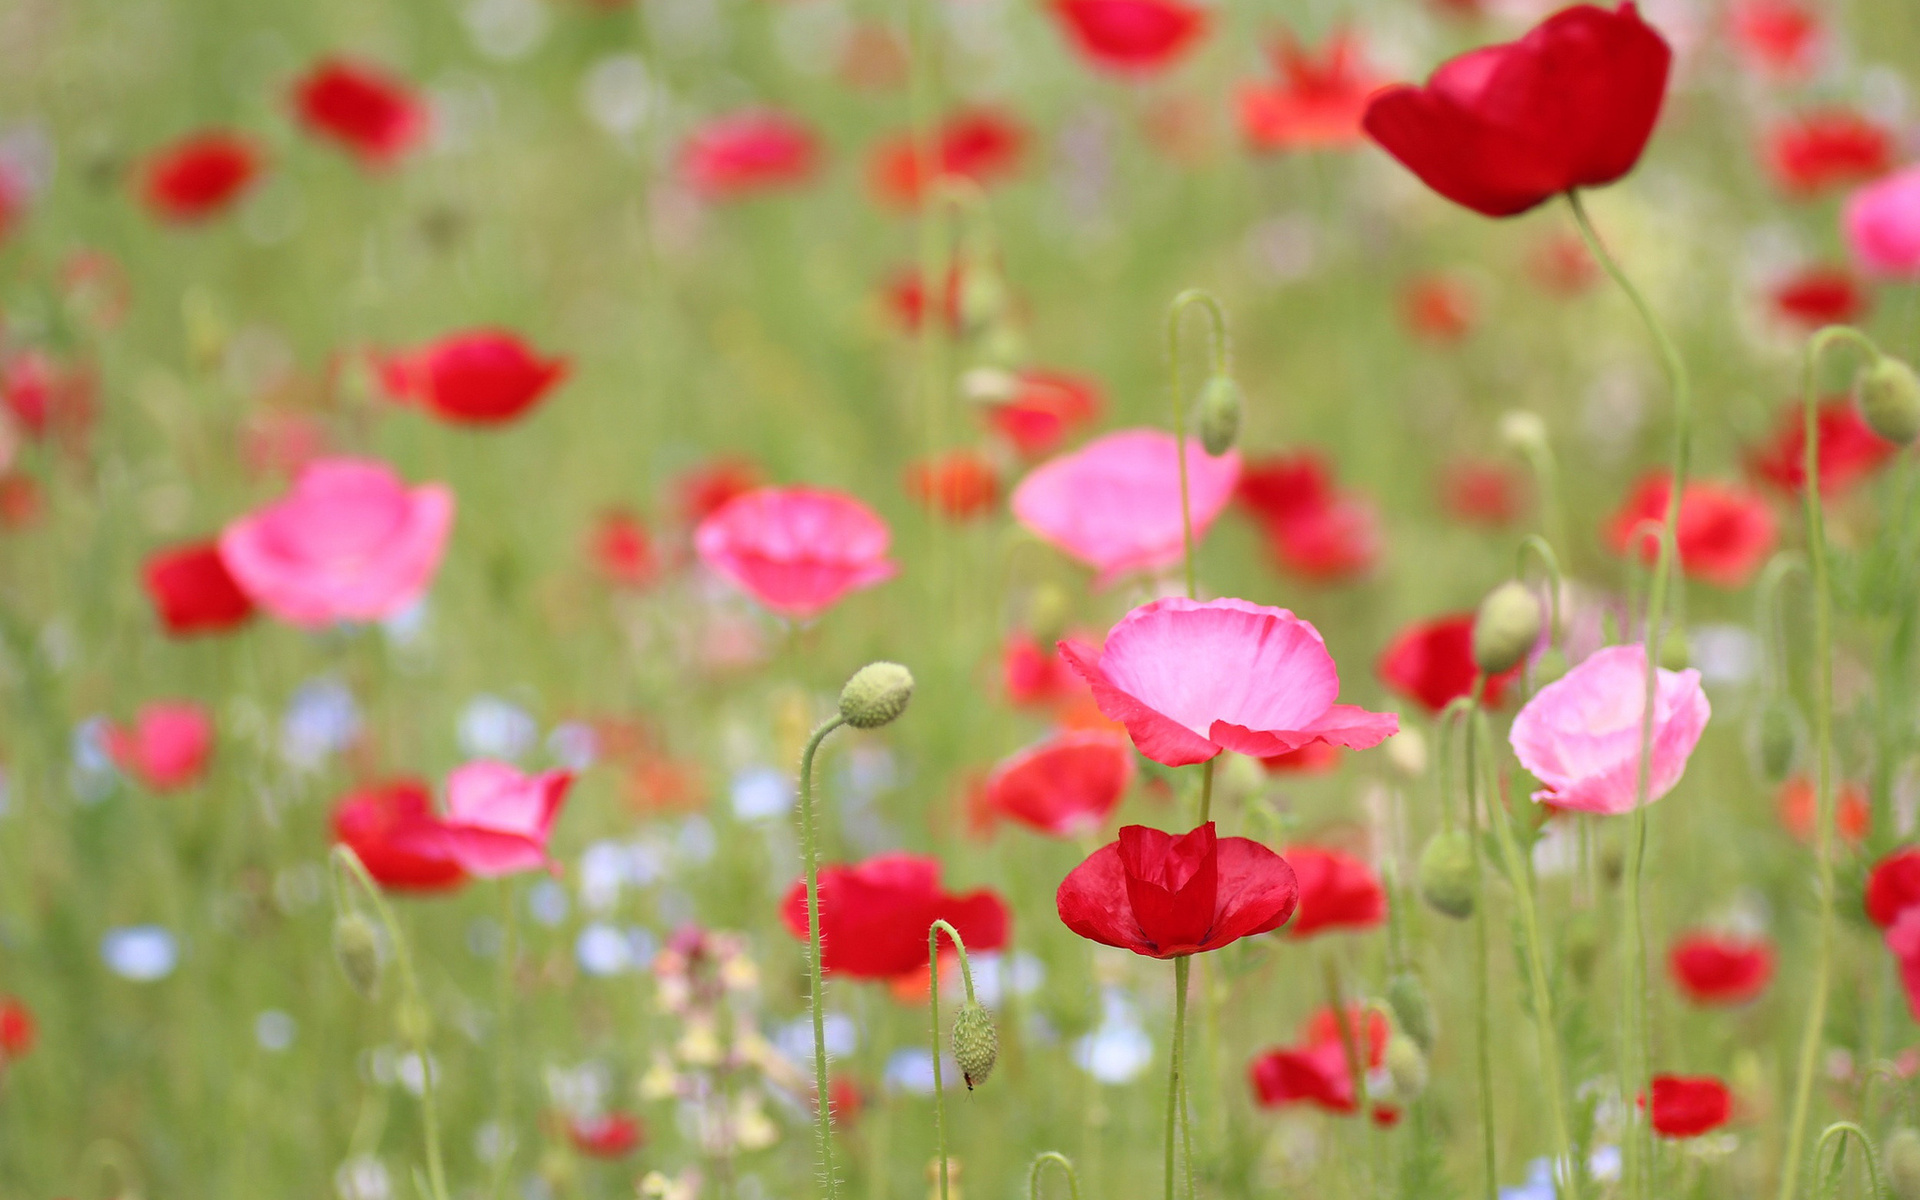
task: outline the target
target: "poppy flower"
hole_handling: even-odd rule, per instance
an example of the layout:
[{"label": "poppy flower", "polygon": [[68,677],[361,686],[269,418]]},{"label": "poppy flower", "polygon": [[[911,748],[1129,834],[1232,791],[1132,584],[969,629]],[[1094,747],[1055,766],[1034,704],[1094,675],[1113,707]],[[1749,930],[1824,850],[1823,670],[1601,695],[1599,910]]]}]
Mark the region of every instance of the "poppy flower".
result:
[{"label": "poppy flower", "polygon": [[[1707,481],[1689,481],[1683,492],[1676,538],[1680,568],[1686,575],[1723,588],[1739,588],[1751,579],[1772,552],[1777,528],[1771,511],[1759,496],[1738,487]],[[1658,554],[1657,540],[1652,535],[1663,523],[1671,489],[1669,477],[1663,471],[1644,477],[1610,521],[1604,536],[1617,554],[1637,553],[1650,565]]]},{"label": "poppy flower", "polygon": [[570,771],[554,770],[528,775],[507,763],[480,759],[457,768],[448,776],[446,815],[431,824],[415,824],[394,834],[400,847],[428,856],[439,855],[454,861],[467,874],[485,879],[554,866],[546,850],[553,824],[574,780]]},{"label": "poppy flower", "polygon": [[1734,45],[1744,63],[1755,72],[1782,81],[1798,81],[1811,73],[1817,57],[1822,33],[1819,20],[1813,11],[1795,0],[1736,0],[1729,9],[1730,24]]},{"label": "poppy flower", "polygon": [[1057,735],[1000,763],[986,782],[984,802],[989,809],[1047,835],[1071,838],[1097,829],[1115,809],[1133,781],[1135,761],[1124,736],[1095,732],[1070,732]]},{"label": "poppy flower", "polygon": [[1553,14],[1518,41],[1481,48],[1442,64],[1423,87],[1402,84],[1376,93],[1365,114],[1364,129],[1379,144],[1440,195],[1490,217],[1516,216],[1563,192],[1613,183],[1638,162],[1662,108],[1672,54],[1664,38],[1642,20],[1632,2],[1611,11],[1587,3]]},{"label": "poppy flower", "polygon": [[286,497],[229,524],[220,539],[220,554],[228,572],[253,602],[273,616],[296,625],[316,627],[336,621],[378,621],[404,610],[426,592],[442,557],[455,512],[453,492],[439,483],[410,488],[383,461],[332,457],[305,466]]},{"label": "poppy flower", "polygon": [[1086,684],[1058,653],[1029,636],[1022,635],[1008,638],[1001,656],[1001,677],[1009,702],[1017,707],[1045,706],[1087,695]]},{"label": "poppy flower", "polygon": [[1771,290],[1770,299],[1773,310],[1781,317],[1808,332],[1827,325],[1856,323],[1870,308],[1870,298],[1852,273],[1843,267],[1812,265],[1784,279]]},{"label": "poppy flower", "polygon": [[646,527],[639,517],[626,509],[613,509],[602,513],[594,525],[590,542],[590,557],[601,574],[609,583],[626,588],[643,588],[653,581],[659,566]]},{"label": "poppy flower", "polygon": [[1054,452],[1066,438],[1097,419],[1104,407],[1097,384],[1083,377],[1053,371],[1030,369],[1013,375],[1013,393],[1004,400],[985,406],[986,423],[1012,444],[1023,457],[1034,458]]},{"label": "poppy flower", "polygon": [[818,154],[815,135],[799,121],[775,110],[749,110],[710,120],[694,132],[680,150],[680,171],[688,186],[699,196],[711,200],[737,199],[797,186],[807,181],[814,171]]},{"label": "poppy flower", "polygon": [[367,167],[389,165],[418,144],[428,130],[428,110],[411,88],[371,66],[339,59],[323,60],[296,85],[294,92],[295,109],[306,128],[341,145]]},{"label": "poppy flower", "polygon": [[[1476,615],[1470,611],[1413,623],[1401,631],[1383,652],[1376,666],[1377,676],[1393,690],[1436,714],[1456,698],[1470,694],[1478,669],[1473,660],[1471,635]],[[1487,707],[1499,707],[1507,686],[1520,675],[1519,666],[1488,679],[1482,701]]]},{"label": "poppy flower", "polygon": [[841,493],[801,487],[767,487],[740,495],[702,521],[695,532],[696,553],[707,567],[776,612],[799,620],[814,618],[850,592],[873,586],[892,577],[898,568],[887,557],[891,534],[883,521],[858,500]]},{"label": "poppy flower", "polygon": [[54,436],[71,441],[83,437],[95,414],[95,376],[84,366],[64,365],[37,351],[30,350],[7,358],[0,366],[0,398],[22,431],[35,438]]},{"label": "poppy flower", "polygon": [[1729,937],[1697,932],[1678,939],[1669,953],[1669,970],[1678,988],[1695,1004],[1711,1006],[1738,1005],[1749,1002],[1765,990],[1773,975],[1775,960],[1774,948],[1766,940]]},{"label": "poppy flower", "polygon": [[[1106,435],[1073,452],[1051,459],[1027,475],[1011,494],[1011,510],[1031,533],[1098,571],[1100,587],[1129,572],[1157,570],[1181,561],[1183,551],[1180,458],[1173,435],[1150,429],[1133,429]],[[1233,495],[1241,461],[1234,451],[1215,459],[1191,438],[1185,453],[1192,534],[1197,545]]]},{"label": "poppy flower", "polygon": [[1901,910],[1885,933],[1885,943],[1898,962],[1902,984],[1908,1000],[1910,1013],[1916,1021],[1920,1021],[1920,907],[1909,906]]},{"label": "poppy flower", "polygon": [[1299,889],[1292,869],[1280,856],[1250,838],[1218,837],[1212,821],[1177,836],[1144,826],[1123,826],[1117,841],[1102,846],[1069,873],[1056,892],[1056,908],[1063,923],[1077,935],[1099,943],[1162,959],[1215,950],[1243,937],[1269,932],[1282,926],[1295,909]]},{"label": "poppy flower", "polygon": [[131,727],[112,725],[106,732],[106,748],[118,767],[154,792],[171,792],[193,785],[202,776],[213,749],[214,729],[211,717],[201,705],[186,700],[145,704],[139,710]]},{"label": "poppy flower", "polygon": [[673,487],[683,519],[690,525],[695,526],[736,498],[765,485],[759,466],[748,460],[736,457],[720,457],[684,472],[675,478]]},{"label": "poppy flower", "polygon": [[957,450],[909,464],[904,475],[904,488],[913,499],[949,518],[962,520],[982,515],[992,510],[997,499],[999,482],[994,466],[983,456],[975,451]]},{"label": "poppy flower", "polygon": [[1079,51],[1095,67],[1126,75],[1146,75],[1165,69],[1185,54],[1207,30],[1208,16],[1205,10],[1179,0],[1053,0],[1052,7]]},{"label": "poppy flower", "polygon": [[418,350],[385,359],[379,366],[383,386],[396,399],[420,404],[431,414],[455,424],[490,425],[508,422],[528,411],[569,374],[569,363],[563,358],[541,358],[514,333],[496,329],[481,329],[447,336]]},{"label": "poppy flower", "polygon": [[1237,98],[1242,134],[1250,148],[1261,151],[1344,148],[1361,142],[1363,135],[1361,123],[1370,96],[1379,83],[1361,61],[1358,38],[1345,30],[1332,35],[1316,55],[1287,33],[1268,52],[1280,81],[1270,85],[1250,84],[1242,87]]},{"label": "poppy flower", "polygon": [[891,137],[877,147],[871,160],[870,175],[873,190],[884,204],[913,209],[923,201],[926,189],[938,177],[949,176],[966,180],[985,188],[1017,171],[1028,136],[1008,115],[989,109],[969,109],[948,117],[934,132],[934,169],[927,168],[916,136],[910,132]]},{"label": "poppy flower", "polygon": [[[1799,841],[1810,844],[1816,839],[1817,797],[1814,782],[1806,776],[1797,776],[1784,781],[1779,792],[1777,810],[1782,826]],[[1871,809],[1864,791],[1855,784],[1842,784],[1837,787],[1835,798],[1835,825],[1838,836],[1845,841],[1856,845],[1864,840],[1871,827]]]},{"label": "poppy flower", "polygon": [[1339,767],[1342,752],[1338,747],[1322,742],[1315,742],[1294,750],[1259,759],[1263,769],[1269,775],[1283,774],[1318,775],[1332,772]]},{"label": "poppy flower", "polygon": [[[918,332],[928,307],[927,288],[917,269],[905,268],[895,273],[884,286],[884,299],[887,307],[902,328],[909,332]],[[958,333],[961,327],[961,296],[965,275],[962,266],[957,263],[948,270],[946,285],[938,300],[938,315],[948,333]]]},{"label": "poppy flower", "polygon": [[1373,870],[1363,861],[1338,851],[1302,845],[1284,848],[1282,855],[1293,869],[1299,886],[1299,902],[1295,921],[1285,930],[1290,938],[1301,939],[1328,930],[1373,928],[1386,921],[1388,896]]},{"label": "poppy flower", "polygon": [[174,638],[227,631],[245,623],[254,615],[254,605],[228,572],[216,542],[207,541],[173,547],[151,555],[144,564],[142,581],[166,632]]},{"label": "poppy flower", "polygon": [[1906,847],[1891,853],[1877,862],[1869,875],[1864,894],[1865,911],[1873,923],[1883,928],[1888,928],[1905,909],[1920,906],[1920,847]]},{"label": "poppy flower", "polygon": [[11,532],[30,528],[39,518],[43,507],[41,488],[33,476],[15,471],[0,475],[0,527]]},{"label": "poppy flower", "polygon": [[[1255,1057],[1248,1070],[1258,1105],[1270,1108],[1305,1102],[1335,1114],[1349,1115],[1357,1111],[1352,1072],[1337,1018],[1331,1009],[1324,1008],[1311,1015],[1295,1045],[1270,1049]],[[1365,1070],[1378,1069],[1384,1062],[1391,1029],[1385,1016],[1375,1009],[1353,1006],[1347,1012],[1347,1028],[1354,1039],[1356,1054],[1365,1053]],[[1391,1124],[1393,1117],[1374,1112],[1375,1122]]]},{"label": "poppy flower", "polygon": [[1465,460],[1449,464],[1442,472],[1439,489],[1440,501],[1448,514],[1463,522],[1497,528],[1509,525],[1519,518],[1522,510],[1526,484],[1502,464]]},{"label": "poppy flower", "polygon": [[[1514,719],[1509,740],[1522,766],[1547,787],[1532,798],[1559,808],[1599,814],[1625,814],[1636,806],[1647,663],[1643,647],[1636,644],[1604,647],[1537,692]],[[1711,713],[1697,670],[1657,670],[1651,767],[1647,803],[1659,800],[1678,783]]]},{"label": "poppy flower", "polygon": [[37,1037],[37,1023],[25,1003],[12,996],[0,996],[0,1066],[22,1057],[32,1049]]},{"label": "poppy flower", "polygon": [[1409,330],[1426,341],[1443,345],[1459,342],[1472,332],[1478,316],[1478,304],[1474,292],[1464,280],[1444,274],[1436,273],[1415,278],[1407,283],[1401,296],[1402,316]]},{"label": "poppy flower", "polygon": [[574,1118],[567,1122],[568,1138],[577,1151],[586,1156],[599,1159],[615,1159],[624,1157],[636,1150],[645,1141],[645,1128],[639,1118],[625,1112],[614,1112],[592,1117]]},{"label": "poppy flower", "polygon": [[1851,110],[1831,109],[1809,113],[1775,125],[1766,134],[1763,159],[1776,184],[1791,196],[1805,198],[1833,188],[1865,182],[1887,171],[1892,166],[1893,138],[1889,130]]},{"label": "poppy flower", "polygon": [[1236,488],[1236,499],[1260,521],[1277,562],[1283,569],[1317,582],[1334,583],[1365,574],[1378,558],[1381,543],[1376,513],[1364,500],[1337,491],[1325,461],[1311,451],[1249,461]]},{"label": "poppy flower", "polygon": [[1399,730],[1397,716],[1334,703],[1340,687],[1336,665],[1315,627],[1288,611],[1229,598],[1204,603],[1175,596],[1135,608],[1109,631],[1103,650],[1072,640],[1059,643],[1063,656],[1089,682],[1102,714],[1125,725],[1136,746],[1148,757],[1171,767],[1203,762],[1227,749],[1262,758],[1321,741],[1357,750],[1370,748]]},{"label": "poppy flower", "polygon": [[[1846,396],[1822,402],[1817,413],[1819,487],[1823,496],[1838,495],[1863,481],[1899,452],[1899,446],[1876,435]],[[1754,473],[1793,495],[1804,491],[1805,424],[1803,407],[1797,403],[1785,407],[1772,438],[1750,452],[1749,463]]]},{"label": "poppy flower", "polygon": [[1858,189],[1847,198],[1842,215],[1843,231],[1855,262],[1869,274],[1879,278],[1920,279],[1920,165],[1914,165]]},{"label": "poppy flower", "polygon": [[335,840],[353,850],[375,882],[390,890],[424,892],[449,890],[465,882],[466,872],[435,833],[440,823],[433,810],[430,790],[424,781],[407,778],[370,786],[343,797],[331,815]]},{"label": "poppy flower", "polygon": [[[1652,1098],[1650,1123],[1654,1131],[1664,1137],[1678,1139],[1698,1137],[1723,1125],[1730,1119],[1732,1108],[1731,1093],[1719,1079],[1709,1076],[1656,1075],[1649,1081]],[[1644,1094],[1640,1103],[1646,1107]]]},{"label": "poppy flower", "polygon": [[1603,273],[1582,239],[1576,235],[1561,230],[1551,232],[1534,242],[1527,256],[1528,273],[1534,282],[1544,290],[1557,296],[1574,296],[1584,293],[1598,281]]},{"label": "poppy flower", "polygon": [[142,197],[153,214],[169,223],[184,224],[210,219],[228,207],[257,179],[262,169],[262,158],[252,142],[240,135],[218,130],[195,134],[162,150],[147,162],[142,178]]},{"label": "poppy flower", "polygon": [[[940,864],[935,858],[890,852],[851,866],[827,866],[819,872],[819,900],[823,971],[867,979],[892,979],[912,971],[924,971],[928,964],[929,928],[935,919],[945,919],[958,930],[970,953],[999,949],[1006,942],[1011,913],[1002,899],[989,889],[953,896],[940,887]],[[782,902],[780,917],[791,934],[804,942],[809,935],[805,879],[795,882]]]},{"label": "poppy flower", "polygon": [[[828,1085],[829,1110],[836,1126],[846,1128],[856,1123],[865,1103],[865,1098],[859,1085],[853,1080],[841,1075],[830,1075]],[[817,1089],[809,1087],[807,1100],[809,1111],[817,1114]]]}]

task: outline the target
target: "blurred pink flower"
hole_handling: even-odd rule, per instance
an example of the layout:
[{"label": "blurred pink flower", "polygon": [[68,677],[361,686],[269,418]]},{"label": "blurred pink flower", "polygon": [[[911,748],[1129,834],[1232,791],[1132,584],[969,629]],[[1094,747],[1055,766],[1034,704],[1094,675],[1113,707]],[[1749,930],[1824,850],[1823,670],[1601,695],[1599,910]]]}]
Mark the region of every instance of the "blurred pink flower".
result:
[{"label": "blurred pink flower", "polygon": [[1060,643],[1063,655],[1089,681],[1102,714],[1125,725],[1139,751],[1158,762],[1174,767],[1209,760],[1226,748],[1257,757],[1278,755],[1319,741],[1358,750],[1370,748],[1398,731],[1398,716],[1334,703],[1340,687],[1335,663],[1314,626],[1287,611],[1229,598],[1205,602],[1170,597],[1136,608],[1111,629],[1102,651],[1072,640]]},{"label": "blurred pink flower", "polygon": [[713,118],[698,127],[681,147],[680,171],[691,190],[710,201],[737,198],[798,186],[812,176],[819,154],[816,138],[807,126],[779,111],[754,109]]},{"label": "blurred pink flower", "polygon": [[800,620],[817,616],[849,592],[881,583],[896,574],[896,565],[887,558],[891,535],[885,523],[861,502],[843,493],[799,487],[766,487],[736,497],[702,521],[695,532],[695,548],[703,564],[775,611]]},{"label": "blurred pink flower", "polygon": [[1867,273],[1883,277],[1920,278],[1920,165],[1911,166],[1852,192],[1843,210],[1843,229],[1854,258]]},{"label": "blurred pink flower", "polygon": [[189,701],[155,702],[141,707],[131,727],[111,725],[106,732],[106,748],[118,767],[155,792],[177,791],[196,782],[203,772],[213,748],[214,724],[202,705]]},{"label": "blurred pink flower", "polygon": [[436,838],[448,856],[470,874],[484,879],[550,866],[547,847],[553,824],[575,777],[569,771],[555,770],[529,775],[506,763],[478,759],[451,772],[447,784],[447,814],[436,829],[423,831],[424,836]]},{"label": "blurred pink flower", "polygon": [[[1100,587],[1126,572],[1162,568],[1181,560],[1183,547],[1178,453],[1174,436],[1151,429],[1133,429],[1110,434],[1038,467],[1012,492],[1011,507],[1015,517],[1035,535],[1098,570]],[[1197,542],[1232,498],[1240,469],[1240,457],[1235,451],[1219,458],[1209,457],[1195,440],[1189,440],[1186,451],[1193,536]]]},{"label": "blurred pink flower", "polygon": [[[1521,764],[1547,787],[1532,796],[1560,808],[1602,814],[1622,814],[1634,809],[1640,751],[1646,665],[1643,646],[1621,645],[1601,649],[1537,693],[1517,715],[1509,739]],[[1660,669],[1657,680],[1654,735],[1648,803],[1659,799],[1676,786],[1711,714],[1698,670],[1671,671]]]},{"label": "blurred pink flower", "polygon": [[1885,944],[1898,960],[1902,984],[1908,1000],[1910,1013],[1920,1021],[1920,906],[1911,906],[1902,911],[1885,934]]},{"label": "blurred pink flower", "polygon": [[454,516],[454,494],[443,485],[432,484],[410,489],[387,464],[371,459],[332,458],[313,461],[301,470],[288,496],[229,524],[220,538],[220,556],[241,590],[270,615],[300,626],[320,626],[336,620],[378,620],[399,612],[424,594],[441,559]]}]

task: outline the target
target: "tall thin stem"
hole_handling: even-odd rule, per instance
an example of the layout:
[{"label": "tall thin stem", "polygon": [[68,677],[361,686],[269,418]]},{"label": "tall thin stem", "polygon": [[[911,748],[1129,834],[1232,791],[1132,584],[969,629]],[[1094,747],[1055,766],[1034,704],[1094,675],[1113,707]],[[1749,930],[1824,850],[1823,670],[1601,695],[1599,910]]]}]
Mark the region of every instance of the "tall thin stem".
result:
[{"label": "tall thin stem", "polygon": [[1067,1178],[1070,1200],[1080,1200],[1080,1192],[1078,1174],[1074,1165],[1068,1157],[1058,1151],[1047,1151],[1037,1155],[1032,1164],[1029,1175],[1028,1200],[1039,1200],[1039,1186],[1043,1168],[1050,1162],[1058,1164]]},{"label": "tall thin stem", "polygon": [[[1497,1200],[1498,1187],[1495,1109],[1492,1086],[1488,936],[1486,916],[1484,869],[1475,782],[1477,757],[1471,732],[1462,720],[1466,784],[1466,830],[1471,851],[1474,904],[1476,1063],[1478,1079],[1481,1121],[1484,1195],[1487,1200]],[[1438,719],[1443,790],[1450,786],[1446,750],[1455,717],[1465,718],[1479,706],[1485,689],[1485,676],[1477,673],[1470,694],[1450,702]],[[1452,804],[1445,804],[1446,811],[1451,814]]]},{"label": "tall thin stem", "polygon": [[799,769],[802,849],[805,862],[809,944],[808,963],[814,1047],[818,1149],[823,1175],[823,1193],[831,1200],[837,1187],[832,1151],[830,1097],[824,1027],[824,991],[820,921],[817,835],[812,780],[814,758],[822,741],[845,721],[838,714],[817,727],[804,748]]},{"label": "tall thin stem", "polygon": [[1164,1200],[1173,1200],[1175,1189],[1176,1141],[1181,1124],[1186,1009],[1190,958],[1184,955],[1174,959],[1175,989],[1175,1011],[1167,1103],[1167,1124],[1164,1157]]},{"label": "tall thin stem", "polygon": [[1224,310],[1217,299],[1203,289],[1187,289],[1176,296],[1169,308],[1167,320],[1171,413],[1178,463],[1182,524],[1184,575],[1188,599],[1197,598],[1188,471],[1186,456],[1186,405],[1180,367],[1180,323],[1186,309],[1191,305],[1200,304],[1209,316],[1213,334],[1213,360],[1216,373],[1225,374],[1228,363],[1228,336]]},{"label": "tall thin stem", "polygon": [[944,931],[952,941],[958,951],[968,1003],[975,1001],[972,975],[963,940],[956,929],[945,920],[936,920],[930,925],[928,934],[930,985],[929,1005],[930,1015],[930,1046],[932,1050],[939,1199],[949,1200],[949,1172],[945,1125],[945,1100],[942,1080],[939,1011],[939,974],[938,941],[940,933]]}]

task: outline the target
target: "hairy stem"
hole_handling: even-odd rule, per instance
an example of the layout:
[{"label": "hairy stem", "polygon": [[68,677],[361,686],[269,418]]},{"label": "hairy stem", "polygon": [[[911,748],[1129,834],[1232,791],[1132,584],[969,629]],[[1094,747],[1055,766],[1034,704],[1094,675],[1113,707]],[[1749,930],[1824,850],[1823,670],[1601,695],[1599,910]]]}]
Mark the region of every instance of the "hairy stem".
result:
[{"label": "hairy stem", "polygon": [[808,964],[814,1047],[818,1150],[822,1172],[824,1196],[831,1200],[837,1188],[832,1150],[830,1099],[824,1029],[824,992],[820,919],[817,831],[812,780],[814,758],[822,741],[844,721],[837,715],[814,730],[802,754],[799,773],[802,851],[805,864],[808,923]]}]

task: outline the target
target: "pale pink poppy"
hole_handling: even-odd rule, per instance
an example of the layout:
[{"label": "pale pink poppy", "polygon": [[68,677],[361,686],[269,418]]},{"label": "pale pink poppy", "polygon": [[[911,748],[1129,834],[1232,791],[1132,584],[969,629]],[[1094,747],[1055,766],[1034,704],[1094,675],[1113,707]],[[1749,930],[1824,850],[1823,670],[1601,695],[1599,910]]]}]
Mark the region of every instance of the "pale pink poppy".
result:
[{"label": "pale pink poppy", "polygon": [[307,464],[286,497],[228,525],[218,542],[221,559],[243,592],[268,613],[296,625],[319,626],[341,620],[379,620],[405,609],[425,592],[441,560],[453,520],[455,501],[451,490],[435,483],[410,489],[389,466],[376,460],[331,457]]},{"label": "pale pink poppy", "polygon": [[[1179,562],[1183,553],[1179,460],[1174,436],[1147,428],[1115,432],[1044,464],[1025,477],[1010,497],[1014,516],[1038,537],[1097,570],[1101,587],[1126,572],[1155,570]],[[1231,499],[1241,470],[1237,451],[1214,459],[1195,440],[1189,439],[1186,450],[1192,531],[1197,543]]]},{"label": "pale pink poppy", "polygon": [[1101,651],[1073,640],[1059,643],[1063,656],[1089,681],[1102,714],[1125,725],[1139,751],[1164,765],[1177,766],[1210,760],[1225,749],[1265,759],[1318,742],[1360,750],[1372,747],[1398,731],[1398,716],[1335,703],[1340,687],[1336,665],[1315,627],[1288,611],[1229,598],[1205,602],[1170,597],[1137,607],[1112,628]]},{"label": "pale pink poppy", "polygon": [[[1560,808],[1602,814],[1622,814],[1635,808],[1646,681],[1646,658],[1642,645],[1608,646],[1589,656],[1560,679],[1541,689],[1517,715],[1509,735],[1519,762],[1547,787],[1532,797]],[[1659,799],[1678,783],[1711,713],[1697,670],[1658,670],[1648,803]]]},{"label": "pale pink poppy", "polygon": [[1913,165],[1852,192],[1845,204],[1842,220],[1844,234],[1855,259],[1866,272],[1881,277],[1920,278],[1920,165]]},{"label": "pale pink poppy", "polygon": [[798,487],[766,487],[741,494],[704,519],[695,532],[695,548],[703,564],[771,609],[798,620],[817,616],[850,592],[880,583],[896,574],[896,565],[887,558],[891,535],[883,520],[856,499],[838,492]]},{"label": "pale pink poppy", "polygon": [[529,775],[506,763],[479,759],[451,772],[447,785],[447,812],[437,829],[423,832],[470,875],[489,878],[552,866],[547,847],[553,825],[574,778],[569,771],[555,770]]},{"label": "pale pink poppy", "polygon": [[179,790],[199,780],[213,749],[214,725],[204,707],[189,701],[154,702],[140,708],[131,727],[113,725],[106,730],[105,746],[116,765],[151,790],[161,792]]}]

